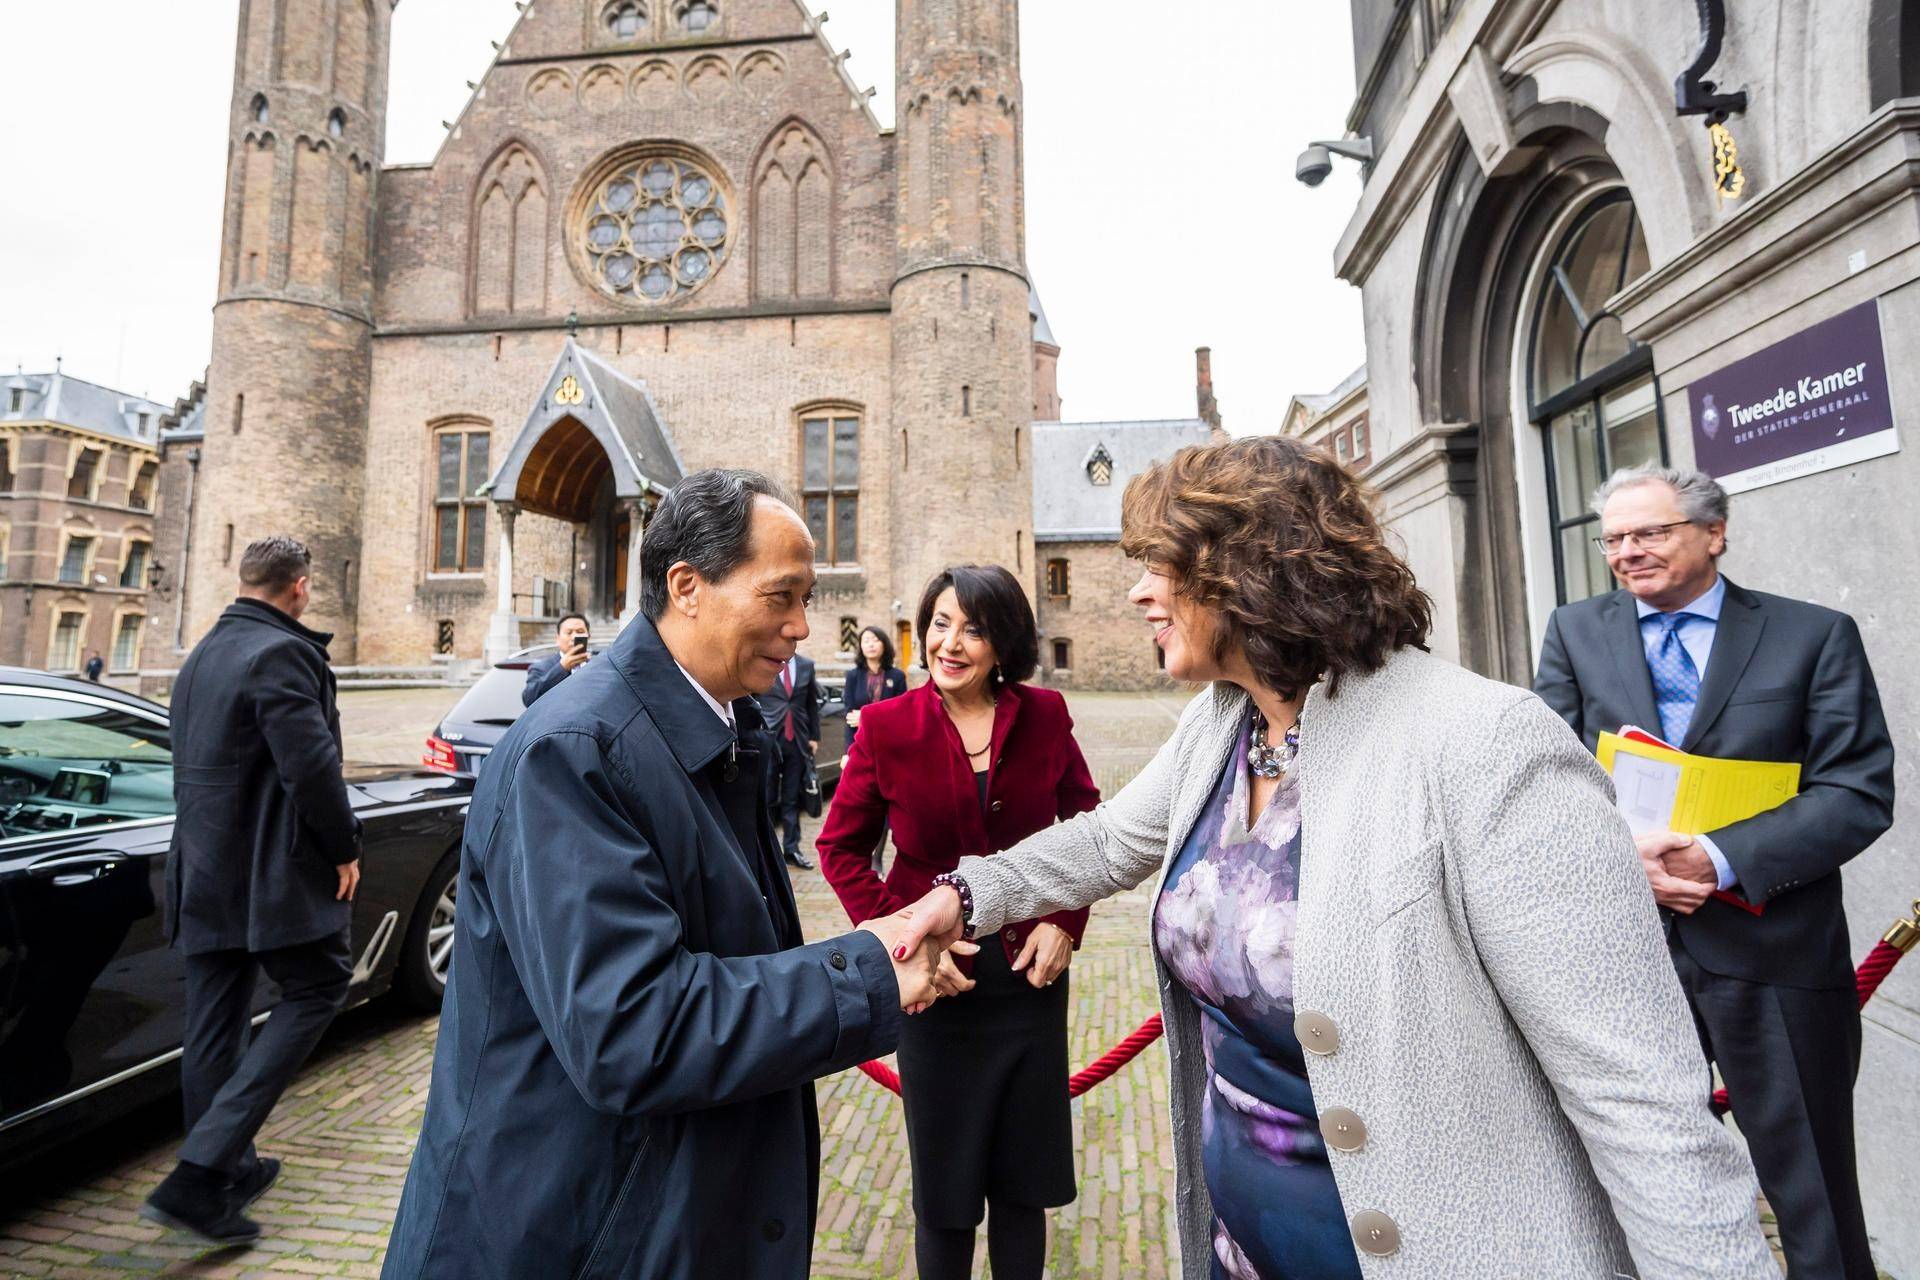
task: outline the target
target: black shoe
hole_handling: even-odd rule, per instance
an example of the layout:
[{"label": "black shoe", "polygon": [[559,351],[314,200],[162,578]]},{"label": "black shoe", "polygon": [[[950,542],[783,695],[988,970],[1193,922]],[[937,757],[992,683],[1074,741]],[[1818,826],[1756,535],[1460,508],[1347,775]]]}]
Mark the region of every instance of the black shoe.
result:
[{"label": "black shoe", "polygon": [[222,1247],[248,1245],[260,1238],[260,1226],[243,1215],[237,1189],[228,1185],[215,1171],[183,1161],[171,1172],[141,1206],[139,1216],[164,1227],[188,1233],[204,1243]]},{"label": "black shoe", "polygon": [[798,852],[785,854],[786,865],[804,870],[814,870],[814,864]]},{"label": "black shoe", "polygon": [[250,1170],[232,1183],[229,1189],[236,1203],[236,1212],[243,1212],[263,1195],[274,1185],[281,1170],[281,1163],[277,1158],[259,1157]]}]

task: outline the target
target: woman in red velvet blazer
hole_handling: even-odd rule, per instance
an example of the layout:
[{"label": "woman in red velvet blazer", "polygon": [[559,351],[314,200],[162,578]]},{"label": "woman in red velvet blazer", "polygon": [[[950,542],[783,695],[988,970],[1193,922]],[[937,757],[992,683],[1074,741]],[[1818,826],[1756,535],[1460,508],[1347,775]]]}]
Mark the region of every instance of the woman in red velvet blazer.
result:
[{"label": "woman in red velvet blazer", "polygon": [[[898,698],[866,707],[817,846],[822,871],[856,922],[887,915],[916,900],[964,855],[995,853],[1100,801],[1060,694],[1023,684],[1037,666],[1037,624],[1019,582],[1002,567],[958,566],[935,577],[921,600],[917,626],[930,681]],[[1075,1194],[1066,1058],[1067,965],[1086,928],[1082,909],[1006,926],[972,958],[955,957],[965,990],[905,1022],[898,1051],[913,1173],[917,1260],[922,1280],[970,1276],[975,1229],[985,1213],[995,1280],[1038,1280],[1044,1263],[1045,1209],[1069,1203]],[[868,856],[888,827],[897,853],[884,881]]]}]

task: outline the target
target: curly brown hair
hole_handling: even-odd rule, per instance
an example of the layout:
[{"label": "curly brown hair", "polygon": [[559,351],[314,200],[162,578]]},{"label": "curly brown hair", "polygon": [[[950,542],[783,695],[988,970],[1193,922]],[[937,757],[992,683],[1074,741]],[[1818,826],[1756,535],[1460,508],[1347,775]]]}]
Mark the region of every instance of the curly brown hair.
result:
[{"label": "curly brown hair", "polygon": [[1387,544],[1368,489],[1324,449],[1289,437],[1263,436],[1185,448],[1132,479],[1124,494],[1122,549],[1172,580],[1177,595],[1214,611],[1221,621],[1212,644],[1216,661],[1238,644],[1262,683],[1290,698],[1324,676],[1333,695],[1343,675],[1376,671],[1397,648],[1426,646],[1433,606],[1405,563]]}]

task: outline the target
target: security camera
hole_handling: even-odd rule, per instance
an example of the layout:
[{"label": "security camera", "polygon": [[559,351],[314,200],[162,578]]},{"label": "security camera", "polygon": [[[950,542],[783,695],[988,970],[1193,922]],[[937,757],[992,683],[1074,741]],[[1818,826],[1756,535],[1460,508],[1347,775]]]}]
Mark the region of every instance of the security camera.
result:
[{"label": "security camera", "polygon": [[1309,187],[1318,187],[1332,172],[1332,157],[1337,155],[1366,164],[1375,159],[1371,138],[1358,139],[1318,141],[1309,144],[1296,160],[1296,178]]},{"label": "security camera", "polygon": [[1332,157],[1328,147],[1315,145],[1304,150],[1296,160],[1296,178],[1308,187],[1317,187],[1330,175],[1332,168]]}]

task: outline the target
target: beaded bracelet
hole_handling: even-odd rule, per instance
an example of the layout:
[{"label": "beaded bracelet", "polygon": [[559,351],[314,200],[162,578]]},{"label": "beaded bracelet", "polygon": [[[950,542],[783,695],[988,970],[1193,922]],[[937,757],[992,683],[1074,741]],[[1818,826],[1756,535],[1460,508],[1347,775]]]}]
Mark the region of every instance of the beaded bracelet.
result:
[{"label": "beaded bracelet", "polygon": [[974,905],[972,893],[965,880],[956,873],[948,872],[934,877],[931,883],[933,887],[945,886],[954,889],[960,900],[963,922],[963,936],[970,940],[974,937],[973,917],[974,913]]}]

